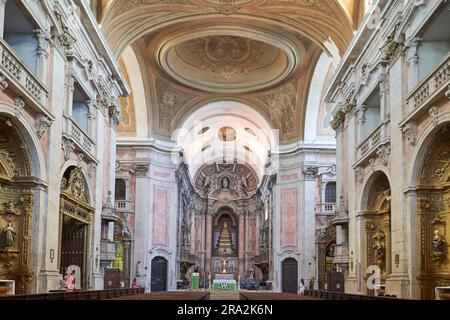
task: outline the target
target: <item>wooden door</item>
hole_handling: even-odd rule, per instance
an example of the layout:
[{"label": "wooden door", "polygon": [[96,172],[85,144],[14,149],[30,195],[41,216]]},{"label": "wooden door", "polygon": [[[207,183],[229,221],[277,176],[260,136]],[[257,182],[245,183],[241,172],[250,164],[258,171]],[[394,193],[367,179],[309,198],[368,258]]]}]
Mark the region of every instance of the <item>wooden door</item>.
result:
[{"label": "wooden door", "polygon": [[339,292],[344,293],[344,286],[345,280],[344,273],[340,272],[329,272],[328,275],[328,291]]},{"label": "wooden door", "polygon": [[286,258],[282,263],[282,292],[292,293],[296,293],[298,292],[297,287],[298,289],[298,264],[296,260],[292,258]]},{"label": "wooden door", "polygon": [[118,269],[106,269],[104,275],[104,289],[116,289],[120,288],[120,270]]},{"label": "wooden door", "polygon": [[159,291],[167,291],[167,260],[162,257],[157,257],[152,260],[151,271],[151,290],[152,292]]}]

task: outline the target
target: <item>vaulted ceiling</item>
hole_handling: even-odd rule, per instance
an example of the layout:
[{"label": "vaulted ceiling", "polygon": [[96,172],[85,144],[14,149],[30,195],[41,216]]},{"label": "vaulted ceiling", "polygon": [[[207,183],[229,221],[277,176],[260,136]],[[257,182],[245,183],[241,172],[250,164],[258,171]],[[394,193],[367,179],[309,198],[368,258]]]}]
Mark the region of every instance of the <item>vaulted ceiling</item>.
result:
[{"label": "vaulted ceiling", "polygon": [[[303,139],[306,107],[311,80],[317,61],[323,52],[331,55],[342,54],[351,40],[354,29],[361,17],[360,1],[350,0],[97,0],[92,2],[99,22],[114,53],[119,59],[128,48],[132,48],[138,62],[145,92],[149,136],[169,139],[174,131],[182,126],[185,119],[196,110],[209,103],[216,101],[238,101],[252,107],[279,131],[281,144]],[[136,117],[143,116],[134,110],[133,96],[123,103],[127,114]],[[137,75],[129,70],[124,70],[129,78]],[[133,135],[133,128],[123,131],[129,136]],[[122,61],[122,67],[126,67],[126,61]]]}]

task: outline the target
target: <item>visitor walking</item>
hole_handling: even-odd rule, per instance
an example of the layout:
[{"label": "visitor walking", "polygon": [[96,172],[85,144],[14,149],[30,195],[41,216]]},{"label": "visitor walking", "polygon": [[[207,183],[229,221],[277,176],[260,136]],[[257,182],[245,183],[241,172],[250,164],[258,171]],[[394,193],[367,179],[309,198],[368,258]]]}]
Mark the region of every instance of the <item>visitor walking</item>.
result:
[{"label": "visitor walking", "polygon": [[304,295],[305,289],[305,282],[303,278],[300,280],[299,289],[299,293],[300,295]]}]

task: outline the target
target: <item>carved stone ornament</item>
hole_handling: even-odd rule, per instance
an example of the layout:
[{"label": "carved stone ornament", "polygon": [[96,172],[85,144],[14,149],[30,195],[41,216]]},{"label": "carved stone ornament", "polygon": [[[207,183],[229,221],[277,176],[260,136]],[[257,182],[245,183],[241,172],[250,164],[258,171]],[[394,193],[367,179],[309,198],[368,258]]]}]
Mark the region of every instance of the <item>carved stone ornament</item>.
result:
[{"label": "carved stone ornament", "polygon": [[307,166],[303,168],[303,173],[309,178],[313,178],[317,175],[319,171],[319,167],[315,166]]},{"label": "carved stone ornament", "polygon": [[38,119],[38,128],[37,135],[40,140],[43,136],[44,136],[48,129],[49,128],[50,128],[53,122],[50,118],[44,115],[39,118]]},{"label": "carved stone ornament", "polygon": [[63,138],[62,145],[62,147],[64,151],[64,157],[65,161],[68,161],[70,159],[70,155],[75,149],[75,142],[69,139]]},{"label": "carved stone ornament", "polygon": [[386,41],[382,46],[380,49],[382,55],[381,59],[389,62],[390,63],[397,58],[399,54],[403,51],[404,47],[404,45],[394,40],[393,41],[393,36],[389,36]]},{"label": "carved stone ornament", "polygon": [[341,127],[343,125],[345,118],[345,113],[342,111],[338,111],[331,122],[330,123],[331,126],[333,130],[338,131]]},{"label": "carved stone ornament", "polygon": [[415,123],[409,122],[411,123],[407,123],[402,129],[402,132],[404,136],[405,140],[409,141],[410,142],[411,146],[415,146],[417,141],[416,142],[417,132],[417,126]]},{"label": "carved stone ornament", "polygon": [[389,164],[388,163],[390,152],[390,146],[386,145],[382,145],[384,146],[380,146],[377,150],[377,155],[382,159],[382,163],[385,165]]},{"label": "carved stone ornament", "polygon": [[429,115],[431,116],[432,120],[432,124],[435,128],[439,123],[439,108],[435,106],[434,106],[429,109]]},{"label": "carved stone ornament", "polygon": [[59,23],[62,30],[62,33],[56,37],[58,41],[69,53],[73,50],[73,47],[76,42],[76,38],[71,33],[69,28],[63,20],[61,15],[59,14],[58,13],[57,18]]},{"label": "carved stone ornament", "polygon": [[0,74],[0,92],[1,92],[7,89],[8,88],[8,84],[7,79],[4,75]]},{"label": "carved stone ornament", "polygon": [[132,167],[136,174],[136,176],[146,176],[149,170],[149,163],[134,163],[132,166]]},{"label": "carved stone ornament", "polygon": [[70,196],[76,200],[89,205],[89,200],[87,190],[82,172],[80,168],[74,168],[70,174],[68,181],[63,180],[61,185],[62,191]]},{"label": "carved stone ornament", "polygon": [[20,114],[21,116],[22,111],[25,106],[25,102],[20,98],[16,98],[15,101],[14,114],[16,118],[18,118]]},{"label": "carved stone ornament", "polygon": [[87,169],[89,178],[90,177],[93,177],[95,174],[97,167],[97,165],[93,162],[92,162],[88,165]]}]

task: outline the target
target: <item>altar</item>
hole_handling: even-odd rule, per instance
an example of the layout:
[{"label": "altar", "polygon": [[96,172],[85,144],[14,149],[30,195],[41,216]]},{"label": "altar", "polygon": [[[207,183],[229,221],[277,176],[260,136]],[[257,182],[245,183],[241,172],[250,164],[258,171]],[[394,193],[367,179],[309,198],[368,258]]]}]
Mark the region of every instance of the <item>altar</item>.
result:
[{"label": "altar", "polygon": [[214,279],[212,289],[215,290],[237,290],[237,284],[236,280],[226,279]]}]

